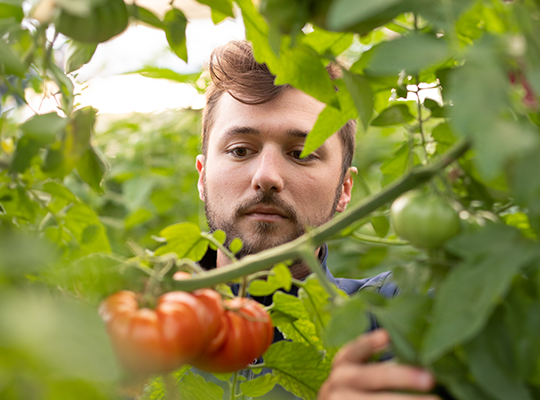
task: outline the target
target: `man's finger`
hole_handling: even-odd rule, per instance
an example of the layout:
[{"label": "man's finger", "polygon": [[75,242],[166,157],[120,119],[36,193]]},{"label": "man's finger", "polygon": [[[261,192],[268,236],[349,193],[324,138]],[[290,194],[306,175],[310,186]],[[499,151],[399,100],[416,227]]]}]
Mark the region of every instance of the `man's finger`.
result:
[{"label": "man's finger", "polygon": [[368,393],[360,393],[356,391],[347,389],[344,389],[339,391],[333,392],[331,396],[323,399],[328,400],[442,400],[437,396],[433,395],[415,394],[403,394],[390,392]]},{"label": "man's finger", "polygon": [[339,365],[345,362],[354,363],[364,363],[372,355],[383,350],[387,347],[390,341],[388,333],[382,329],[373,331],[360,336],[360,337],[344,346],[336,355],[332,364],[335,366]]},{"label": "man's finger", "polygon": [[385,363],[373,363],[361,365],[355,364],[344,364],[340,367],[339,374],[334,374],[332,384],[336,387],[340,387],[365,392],[372,392],[384,390],[402,390],[427,391],[433,388],[435,381],[432,375],[428,372],[414,367],[387,362]]}]

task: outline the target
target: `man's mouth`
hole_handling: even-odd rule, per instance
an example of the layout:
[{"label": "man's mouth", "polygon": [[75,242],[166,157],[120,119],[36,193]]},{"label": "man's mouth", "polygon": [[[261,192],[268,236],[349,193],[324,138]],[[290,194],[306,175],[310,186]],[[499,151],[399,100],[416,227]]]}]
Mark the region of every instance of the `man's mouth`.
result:
[{"label": "man's mouth", "polygon": [[263,222],[277,222],[288,218],[285,212],[277,207],[265,205],[257,205],[248,208],[243,214],[248,218]]}]

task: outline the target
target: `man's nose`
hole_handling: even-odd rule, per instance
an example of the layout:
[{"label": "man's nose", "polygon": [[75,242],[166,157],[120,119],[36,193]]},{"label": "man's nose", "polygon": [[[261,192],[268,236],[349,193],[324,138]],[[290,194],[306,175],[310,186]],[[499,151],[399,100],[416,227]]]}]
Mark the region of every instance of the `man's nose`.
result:
[{"label": "man's nose", "polygon": [[284,187],[284,182],[282,172],[284,161],[280,151],[272,148],[268,148],[263,150],[259,155],[256,166],[256,170],[252,179],[252,186],[255,191],[262,190],[267,191],[274,190],[277,192],[281,192]]}]

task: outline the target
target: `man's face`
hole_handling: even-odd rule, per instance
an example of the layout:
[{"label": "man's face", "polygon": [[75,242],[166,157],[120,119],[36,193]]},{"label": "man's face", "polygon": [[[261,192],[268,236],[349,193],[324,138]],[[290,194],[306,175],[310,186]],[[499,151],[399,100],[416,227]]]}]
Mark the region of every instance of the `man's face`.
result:
[{"label": "man's face", "polygon": [[229,241],[236,237],[242,239],[244,246],[241,256],[258,252],[293,240],[305,232],[305,228],[319,226],[331,219],[335,211],[344,211],[350,199],[352,181],[349,172],[342,183],[341,172],[343,152],[341,141],[337,135],[333,135],[314,153],[304,159],[300,159],[306,135],[313,127],[324,104],[296,89],[287,89],[279,97],[268,103],[257,105],[246,105],[223,93],[217,106],[213,126],[209,136],[206,158],[200,154],[197,159],[197,167],[200,175],[198,185],[200,197],[204,202],[210,229],[224,229]]}]

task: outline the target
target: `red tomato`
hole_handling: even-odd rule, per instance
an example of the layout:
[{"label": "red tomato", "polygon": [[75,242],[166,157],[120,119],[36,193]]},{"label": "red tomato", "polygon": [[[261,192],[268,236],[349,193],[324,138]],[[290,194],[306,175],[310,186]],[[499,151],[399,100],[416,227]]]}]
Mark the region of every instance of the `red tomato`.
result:
[{"label": "red tomato", "polygon": [[219,373],[239,371],[252,363],[266,351],[272,342],[274,333],[272,324],[268,313],[260,304],[253,300],[245,298],[236,298],[224,302],[224,306],[227,311],[223,316],[223,329],[225,333],[225,340],[219,347],[209,348],[191,364],[196,367],[206,371]]},{"label": "red tomato", "polygon": [[208,347],[215,348],[221,345],[224,339],[224,333],[221,325],[224,312],[219,294],[209,289],[203,289],[190,293],[177,291],[166,293],[159,298],[155,310],[139,307],[136,293],[128,291],[121,291],[109,297],[101,304],[99,312],[105,323],[115,351],[122,365],[134,373],[143,374],[166,373],[178,368],[185,363],[189,363]]}]

